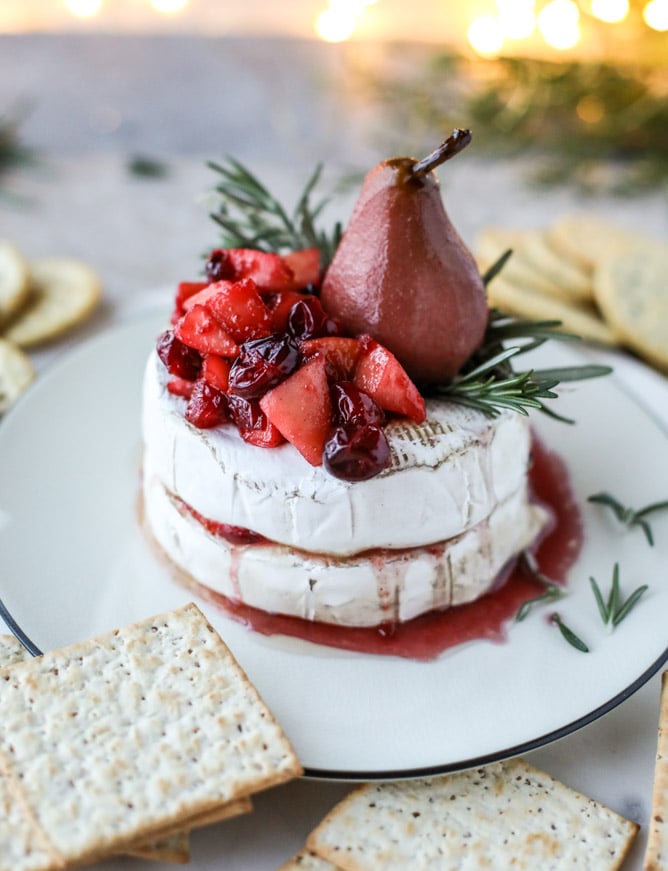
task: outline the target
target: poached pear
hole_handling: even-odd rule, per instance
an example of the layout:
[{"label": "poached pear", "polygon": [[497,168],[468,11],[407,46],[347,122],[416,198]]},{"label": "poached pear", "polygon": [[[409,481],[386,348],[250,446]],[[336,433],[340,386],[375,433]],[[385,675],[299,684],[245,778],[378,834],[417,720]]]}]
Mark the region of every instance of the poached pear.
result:
[{"label": "poached pear", "polygon": [[481,343],[487,326],[488,312],[485,289],[473,257],[454,228],[446,212],[434,168],[459,152],[472,139],[469,130],[456,130],[440,147],[422,161],[406,157],[384,160],[367,175],[339,247],[325,276],[321,293],[322,305],[352,334],[369,333],[395,355],[415,382],[422,384],[445,382],[453,377]]}]

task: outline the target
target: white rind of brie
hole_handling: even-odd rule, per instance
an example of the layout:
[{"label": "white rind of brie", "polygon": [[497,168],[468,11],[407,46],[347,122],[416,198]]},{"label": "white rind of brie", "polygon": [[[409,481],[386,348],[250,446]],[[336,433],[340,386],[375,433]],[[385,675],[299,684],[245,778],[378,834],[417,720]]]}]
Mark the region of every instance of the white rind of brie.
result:
[{"label": "white rind of brie", "polygon": [[318,556],[276,544],[236,545],[209,533],[165,488],[148,458],[144,470],[144,519],[158,544],[177,567],[199,583],[229,598],[265,611],[350,627],[374,626],[384,622],[407,621],[423,613],[473,601],[489,590],[511,558],[534,541],[548,519],[545,510],[529,501],[525,484],[497,505],[488,518],[457,537],[433,546],[396,551],[384,551],[344,558]]},{"label": "white rind of brie", "polygon": [[[398,419],[385,427],[392,454],[392,467],[368,481],[352,483],[332,477],[323,467],[312,467],[289,443],[269,450],[244,443],[232,423],[204,431],[189,424],[184,417],[185,400],[166,391],[168,373],[154,352],[146,367],[143,401],[143,433],[147,460],[155,477],[176,496],[210,520],[253,530],[273,542],[318,555],[345,557],[373,549],[404,549],[436,544],[478,529],[498,509],[524,494],[530,457],[530,431],[527,417],[507,410],[495,418],[438,399],[427,402],[427,420],[420,425]],[[516,516],[522,541],[533,527],[531,511]],[[416,586],[439,585],[423,571]],[[272,584],[281,586],[273,555],[271,568]],[[403,614],[414,611],[409,595],[401,606]],[[406,570],[406,587],[414,585],[412,571]],[[162,545],[165,534],[150,524]],[[302,611],[309,609],[305,591]],[[157,508],[150,513],[158,524]],[[371,597],[369,608],[378,610]],[[164,512],[159,523],[167,523]],[[416,594],[424,602],[426,593]]]}]

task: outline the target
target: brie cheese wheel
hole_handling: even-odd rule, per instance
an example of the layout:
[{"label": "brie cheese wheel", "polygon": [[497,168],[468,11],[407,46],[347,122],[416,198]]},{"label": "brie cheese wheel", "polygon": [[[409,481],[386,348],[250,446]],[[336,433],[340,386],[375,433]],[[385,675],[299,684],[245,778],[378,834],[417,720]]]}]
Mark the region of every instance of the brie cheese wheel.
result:
[{"label": "brie cheese wheel", "polygon": [[233,544],[211,533],[187,511],[182,502],[164,486],[148,454],[144,463],[144,518],[150,532],[170,560],[189,577],[232,600],[271,612],[350,627],[409,620],[423,613],[473,601],[489,590],[511,558],[534,541],[548,519],[545,510],[528,499],[526,483],[498,503],[488,517],[457,536],[434,545],[400,550],[378,550],[347,557],[320,556],[270,542],[245,545]]},{"label": "brie cheese wheel", "polygon": [[367,481],[353,483],[335,478],[322,467],[312,467],[290,443],[268,450],[245,443],[232,423],[209,429],[197,429],[184,418],[186,401],[167,392],[168,373],[155,352],[150,355],[145,374],[143,406],[144,443],[153,473],[168,490],[210,520],[253,530],[275,543],[320,555],[346,557],[371,549],[408,549],[442,542],[479,527],[497,507],[525,489],[530,458],[530,431],[527,417],[507,410],[495,418],[440,400],[427,401],[427,419],[420,425],[404,420],[391,421],[385,429],[393,456],[390,468]]}]

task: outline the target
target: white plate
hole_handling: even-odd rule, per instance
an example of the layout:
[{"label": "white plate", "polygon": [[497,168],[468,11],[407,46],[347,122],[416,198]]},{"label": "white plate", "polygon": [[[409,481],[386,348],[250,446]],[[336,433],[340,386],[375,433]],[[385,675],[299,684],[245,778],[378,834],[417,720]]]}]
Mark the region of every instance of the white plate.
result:
[{"label": "white plate", "polygon": [[[653,522],[657,546],[650,548],[640,530],[621,532],[605,510],[585,504],[588,495],[605,488],[636,507],[668,497],[668,443],[665,433],[609,377],[571,387],[559,401],[559,410],[579,420],[569,427],[538,414],[535,422],[542,437],[565,457],[585,518],[586,542],[570,580],[570,595],[558,604],[565,621],[591,644],[589,655],[574,650],[546,620],[547,609],[538,610],[522,623],[511,625],[507,643],[476,642],[455,649],[428,663],[342,652],[287,639],[261,637],[228,619],[211,605],[200,602],[289,734],[310,775],[346,779],[411,776],[417,773],[454,770],[524,752],[563,736],[610,710],[646,681],[668,656],[668,515]],[[140,388],[145,359],[165,318],[161,311],[111,330],[66,357],[37,382],[0,425],[0,594],[20,624],[42,649],[59,646],[176,606],[193,596],[173,582],[143,541],[136,518],[140,454]],[[645,581],[651,588],[639,605],[612,634],[602,626],[587,578],[593,574],[607,591],[614,561],[620,562],[623,593],[627,594]],[[583,362],[578,352],[557,345],[548,364]]]}]

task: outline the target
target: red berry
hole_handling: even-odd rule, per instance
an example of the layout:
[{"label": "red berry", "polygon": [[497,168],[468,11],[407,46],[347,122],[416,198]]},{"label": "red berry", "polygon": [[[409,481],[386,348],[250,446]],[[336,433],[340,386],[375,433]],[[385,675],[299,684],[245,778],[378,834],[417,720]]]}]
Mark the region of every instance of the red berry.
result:
[{"label": "red berry", "polygon": [[379,404],[367,394],[357,388],[355,384],[345,381],[334,384],[331,389],[334,408],[337,419],[342,424],[372,425],[381,426],[385,423],[385,415]]},{"label": "red berry", "polygon": [[328,319],[318,299],[313,296],[308,296],[293,305],[289,313],[287,323],[287,332],[297,340],[306,340],[323,334],[325,325]]},{"label": "red berry", "polygon": [[391,459],[390,449],[384,432],[380,427],[373,425],[358,426],[354,425],[338,426],[324,446],[323,460],[325,467],[332,475],[341,479],[356,482],[366,480],[375,476],[389,466]]},{"label": "red berry", "polygon": [[227,398],[224,393],[211,386],[203,379],[199,379],[194,385],[185,413],[186,419],[192,424],[200,428],[211,428],[223,423],[227,418]]},{"label": "red berry", "polygon": [[205,267],[206,274],[209,282],[217,282],[223,280],[232,280],[236,277],[234,265],[226,249],[215,249],[210,254]]},{"label": "red berry", "polygon": [[239,396],[229,395],[228,400],[230,414],[242,437],[246,441],[257,446],[266,447],[275,447],[285,441],[278,429],[270,422],[260,406],[258,400],[253,399],[249,400]]},{"label": "red berry", "polygon": [[257,398],[278,384],[296,370],[301,360],[301,356],[298,346],[292,338],[284,334],[279,334],[246,342],[241,346],[240,351],[230,370],[229,383],[230,392],[248,398]]},{"label": "red berry", "polygon": [[167,330],[158,337],[156,344],[158,356],[171,374],[193,382],[199,375],[202,363],[202,358],[198,351],[179,340],[172,330]]}]

